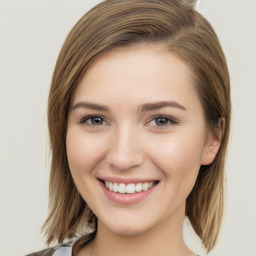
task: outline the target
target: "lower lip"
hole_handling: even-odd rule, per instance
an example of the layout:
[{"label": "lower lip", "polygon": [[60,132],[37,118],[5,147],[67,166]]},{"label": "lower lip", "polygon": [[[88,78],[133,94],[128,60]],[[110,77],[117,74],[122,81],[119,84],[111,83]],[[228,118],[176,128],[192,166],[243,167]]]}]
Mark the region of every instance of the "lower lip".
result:
[{"label": "lower lip", "polygon": [[107,189],[103,183],[104,182],[99,181],[100,185],[102,188],[106,196],[112,201],[119,204],[133,204],[141,202],[143,200],[151,194],[155,189],[158,185],[158,184],[155,185],[151,188],[146,191],[142,191],[137,193],[131,194],[122,194],[110,191],[111,190]]}]

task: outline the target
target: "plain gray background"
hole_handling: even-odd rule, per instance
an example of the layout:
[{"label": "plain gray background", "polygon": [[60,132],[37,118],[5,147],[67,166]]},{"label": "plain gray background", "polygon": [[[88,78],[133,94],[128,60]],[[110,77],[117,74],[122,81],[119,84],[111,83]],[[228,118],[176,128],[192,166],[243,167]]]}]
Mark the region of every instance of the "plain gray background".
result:
[{"label": "plain gray background", "polygon": [[[1,255],[10,256],[22,255],[44,248],[43,238],[40,234],[40,228],[47,214],[49,154],[47,145],[46,104],[49,86],[56,58],[68,32],[80,17],[91,7],[101,1],[71,0],[0,0],[0,249]],[[231,78],[233,109],[232,131],[227,164],[227,193],[228,197],[224,223],[219,242],[215,250],[209,255],[220,256],[256,256],[256,191],[255,187],[256,177],[256,169],[255,165],[256,153],[255,147],[256,141],[256,86],[255,82],[256,68],[256,0],[201,0],[197,9],[210,21],[218,34],[228,61]],[[190,235],[189,228],[185,228],[186,241],[191,248],[204,255],[196,237]]]}]

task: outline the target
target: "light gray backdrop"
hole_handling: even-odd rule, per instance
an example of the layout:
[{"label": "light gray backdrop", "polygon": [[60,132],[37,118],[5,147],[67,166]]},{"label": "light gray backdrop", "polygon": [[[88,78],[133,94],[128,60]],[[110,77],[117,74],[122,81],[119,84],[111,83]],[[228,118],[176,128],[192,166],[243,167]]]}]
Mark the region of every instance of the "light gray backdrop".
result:
[{"label": "light gray backdrop", "polygon": [[[47,214],[47,190],[49,162],[49,153],[47,148],[46,109],[47,97],[51,76],[58,53],[67,34],[78,19],[91,7],[101,1],[71,0],[0,0],[0,191],[0,254],[6,256],[18,256],[44,248],[43,240],[40,234],[40,227]],[[231,76],[233,108],[233,117],[231,139],[227,167],[228,199],[223,228],[217,248],[210,254],[216,256],[256,256],[256,192],[255,188],[256,174],[255,160],[256,156],[256,86],[255,82],[256,68],[256,0],[201,0],[198,10],[206,16],[217,31],[227,57]],[[190,235],[189,231],[185,226],[187,243],[203,255],[202,250],[196,238]]]}]

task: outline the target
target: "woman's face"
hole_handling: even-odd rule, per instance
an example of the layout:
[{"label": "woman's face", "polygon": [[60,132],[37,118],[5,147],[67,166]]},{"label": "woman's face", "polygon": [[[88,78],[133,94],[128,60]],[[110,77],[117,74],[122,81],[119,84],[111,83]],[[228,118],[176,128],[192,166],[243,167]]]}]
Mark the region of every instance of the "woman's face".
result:
[{"label": "woman's face", "polygon": [[209,134],[204,118],[203,110],[193,84],[192,73],[186,64],[160,46],[142,46],[129,48],[120,48],[109,52],[99,58],[91,65],[74,93],[68,118],[68,125],[66,143],[68,160],[71,173],[78,189],[84,199],[98,218],[100,223],[112,232],[122,235],[136,235],[156,227],[162,223],[168,223],[177,218],[183,218],[186,200],[195,183],[201,165],[212,163],[219,143]]}]

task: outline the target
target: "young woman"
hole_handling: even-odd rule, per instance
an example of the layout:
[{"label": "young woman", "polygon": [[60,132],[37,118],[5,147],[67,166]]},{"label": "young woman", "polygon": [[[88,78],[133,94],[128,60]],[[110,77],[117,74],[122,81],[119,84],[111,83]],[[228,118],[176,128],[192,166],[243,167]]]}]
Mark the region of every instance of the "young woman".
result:
[{"label": "young woman", "polygon": [[[193,9],[192,1],[164,0],[107,0],[96,6],[81,18],[71,31],[62,48],[55,69],[49,96],[48,121],[52,156],[50,186],[50,212],[44,226],[48,244],[58,240],[59,246],[31,255],[85,256],[90,255],[100,256],[135,255],[191,256],[196,254],[185,245],[182,232],[184,217],[187,216],[208,252],[213,248],[216,242],[222,219],[224,195],[224,165],[230,125],[230,97],[229,76],[225,58],[217,37],[209,23]],[[72,242],[62,242],[70,238]]]}]

